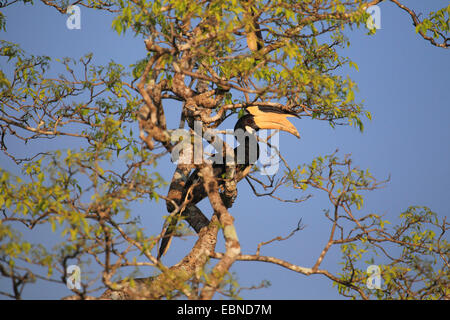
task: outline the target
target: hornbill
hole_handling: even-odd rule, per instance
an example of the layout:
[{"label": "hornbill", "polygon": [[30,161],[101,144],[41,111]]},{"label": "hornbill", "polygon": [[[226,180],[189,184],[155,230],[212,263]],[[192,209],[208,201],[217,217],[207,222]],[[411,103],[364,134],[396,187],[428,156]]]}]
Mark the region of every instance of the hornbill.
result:
[{"label": "hornbill", "polygon": [[[276,129],[288,132],[299,138],[301,138],[295,126],[286,118],[290,117],[299,117],[296,113],[265,106],[251,106],[246,108],[247,113],[238,120],[234,128],[234,134],[240,145],[234,149],[235,178],[237,183],[241,180],[249,173],[251,168],[259,157],[259,147],[257,142],[255,133],[261,129]],[[195,205],[207,196],[198,168],[183,182],[184,186],[172,182],[169,192],[169,199],[171,192],[178,195],[170,199],[180,205],[187,196],[190,205]],[[165,254],[169,247],[177,225],[180,218],[185,219],[199,232],[192,224],[188,216],[184,214],[186,210],[177,213],[177,217],[171,217],[169,223],[164,232],[161,242],[158,254],[158,259]],[[227,165],[224,157],[222,162],[213,164],[213,174],[218,180],[219,186],[223,188],[225,181],[224,177],[226,173]],[[173,212],[175,207],[171,201],[166,201],[167,208],[169,212]],[[182,190],[175,191],[176,188],[180,189],[181,186]],[[206,220],[202,215],[201,219]]]}]

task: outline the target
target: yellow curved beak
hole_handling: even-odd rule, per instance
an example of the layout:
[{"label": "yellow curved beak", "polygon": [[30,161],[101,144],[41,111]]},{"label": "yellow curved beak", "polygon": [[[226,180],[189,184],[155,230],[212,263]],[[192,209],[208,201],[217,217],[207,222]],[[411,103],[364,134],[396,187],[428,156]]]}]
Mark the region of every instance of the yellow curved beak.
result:
[{"label": "yellow curved beak", "polygon": [[262,111],[259,107],[255,106],[250,106],[252,107],[247,107],[247,111],[254,116],[254,120],[256,125],[261,129],[275,129],[285,131],[290,133],[294,135],[298,138],[300,138],[300,134],[296,128],[287,118],[290,117],[294,117],[294,115],[286,113],[282,113],[281,111],[274,112],[266,111]]}]

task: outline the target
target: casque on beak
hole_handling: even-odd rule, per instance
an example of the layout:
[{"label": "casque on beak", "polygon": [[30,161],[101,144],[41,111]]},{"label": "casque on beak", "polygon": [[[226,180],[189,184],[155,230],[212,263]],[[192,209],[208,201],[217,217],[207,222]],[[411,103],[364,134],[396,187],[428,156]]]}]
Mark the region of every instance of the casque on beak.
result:
[{"label": "casque on beak", "polygon": [[257,126],[261,129],[275,129],[285,131],[290,133],[294,135],[298,138],[300,138],[300,134],[296,128],[287,118],[296,116],[294,114],[286,113],[278,109],[266,107],[262,108],[255,106],[250,106],[252,107],[247,107],[247,111],[254,116],[254,121]]}]

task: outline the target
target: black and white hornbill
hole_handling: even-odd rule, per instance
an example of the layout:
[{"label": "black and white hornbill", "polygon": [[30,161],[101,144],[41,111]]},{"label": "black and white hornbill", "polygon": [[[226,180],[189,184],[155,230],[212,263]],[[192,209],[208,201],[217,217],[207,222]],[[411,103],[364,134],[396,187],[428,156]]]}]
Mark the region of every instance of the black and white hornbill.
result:
[{"label": "black and white hornbill", "polygon": [[[263,129],[275,129],[288,132],[300,138],[297,128],[286,118],[291,117],[299,117],[295,113],[281,110],[276,108],[263,106],[251,106],[246,108],[247,113],[238,120],[234,128],[234,134],[240,144],[234,150],[235,179],[238,183],[241,180],[250,172],[251,168],[259,157],[259,148],[255,135],[258,130]],[[168,197],[173,199],[166,202],[167,208],[169,212],[173,212],[175,208],[171,201],[175,201],[179,206],[187,196],[190,205],[196,204],[207,196],[203,183],[199,175],[199,170],[194,170],[183,184],[182,190],[174,191],[179,185],[172,183],[170,188]],[[165,254],[169,247],[173,236],[175,232],[177,223],[181,219],[190,220],[182,212],[178,212],[177,217],[172,217],[164,232],[161,242],[158,254],[158,259]],[[214,176],[218,178],[219,186],[223,186],[225,181],[224,177],[226,172],[227,166],[225,159],[221,163],[213,164],[213,170]],[[247,133],[243,135],[239,129]],[[171,193],[178,196],[170,197]],[[256,157],[254,150],[256,144]],[[252,147],[252,142],[255,143]],[[189,190],[189,195],[186,194]]]}]

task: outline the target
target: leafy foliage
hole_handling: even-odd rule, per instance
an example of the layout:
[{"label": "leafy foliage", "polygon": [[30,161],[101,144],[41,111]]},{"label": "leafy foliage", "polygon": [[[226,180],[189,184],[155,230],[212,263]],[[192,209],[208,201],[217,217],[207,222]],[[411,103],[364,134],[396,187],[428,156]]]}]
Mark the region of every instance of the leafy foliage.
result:
[{"label": "leafy foliage", "polygon": [[[221,255],[198,245],[176,266],[167,268],[151,254],[161,235],[147,235],[137,213],[129,209],[134,202],[168,198],[160,192],[167,185],[158,172],[158,160],[174,148],[164,114],[165,100],[183,102],[182,118],[192,130],[195,119],[203,121],[203,130],[218,127],[228,116],[242,115],[246,106],[269,106],[328,123],[351,125],[363,130],[363,120],[372,116],[354,96],[358,86],[352,79],[339,75],[337,70],[345,66],[359,68],[353,61],[338,54],[338,49],[349,46],[345,27],[365,27],[368,1],[287,1],[225,0],[204,1],[168,0],[155,1],[89,0],[75,2],[78,6],[115,13],[112,27],[119,36],[128,32],[145,40],[148,53],[129,68],[113,61],[103,66],[93,65],[93,54],[87,54],[80,59],[37,56],[24,52],[18,44],[1,40],[0,57],[4,66],[0,72],[0,148],[17,166],[19,174],[0,168],[0,274],[12,280],[12,290],[0,293],[13,298],[21,298],[24,286],[39,279],[66,284],[68,264],[92,265],[93,274],[85,274],[81,289],[72,289],[78,298],[86,298],[92,293],[107,288],[113,298],[129,286],[134,295],[124,296],[145,298],[208,297],[216,291],[227,297],[238,298],[241,290],[234,275],[227,271],[236,259],[271,262],[306,275],[321,274],[331,279],[343,296],[391,299],[440,299],[449,296],[447,223],[426,207],[410,207],[400,215],[401,224],[394,226],[376,214],[364,214],[364,194],[386,183],[377,181],[368,171],[354,167],[348,155],[341,159],[335,154],[316,158],[310,163],[291,168],[287,163],[277,182],[274,176],[264,183],[253,176],[248,177],[270,192],[262,195],[251,185],[257,196],[267,195],[282,201],[275,193],[280,186],[291,187],[303,195],[309,192],[325,192],[332,207],[324,212],[330,223],[330,239],[312,268],[298,267],[274,258],[257,255]],[[422,21],[409,9],[391,0],[411,15],[418,33],[432,44],[443,47],[448,46],[449,7],[432,13]],[[216,245],[218,228],[228,228],[224,235],[229,250],[233,241],[232,222],[213,219],[199,238],[209,245]],[[381,255],[387,262],[382,266],[383,288],[374,292],[366,288],[367,272],[362,267]],[[334,245],[340,246],[342,254],[342,270],[337,276],[319,268],[326,253]],[[39,152],[23,156],[11,146],[39,143]],[[65,15],[70,2],[46,0],[42,2]],[[56,243],[43,243],[28,236],[52,231]],[[151,266],[155,276],[137,279],[137,269]],[[215,212],[226,209],[223,202],[210,200]],[[7,30],[7,18],[0,11],[0,30]],[[211,257],[221,259],[214,268],[204,268]],[[268,287],[269,283],[264,281],[252,289]],[[122,274],[130,267],[136,268],[132,273]],[[132,131],[137,122],[140,132]],[[307,201],[308,196],[294,202]]]}]

